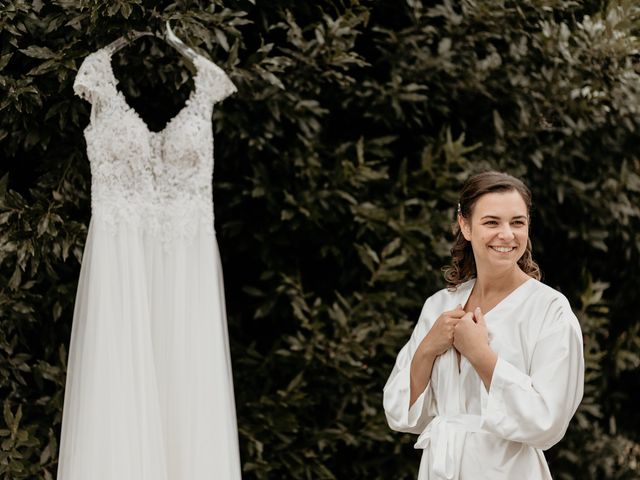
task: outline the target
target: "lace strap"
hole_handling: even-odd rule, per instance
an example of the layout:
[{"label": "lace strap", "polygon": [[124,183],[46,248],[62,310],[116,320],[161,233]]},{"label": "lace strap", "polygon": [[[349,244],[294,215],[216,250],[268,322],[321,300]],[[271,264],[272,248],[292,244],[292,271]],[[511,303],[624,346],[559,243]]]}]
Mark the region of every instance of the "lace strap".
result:
[{"label": "lace strap", "polygon": [[89,54],[83,61],[79,68],[74,81],[73,88],[75,93],[80,97],[94,105],[101,96],[106,93],[109,87],[109,78],[104,62],[109,60],[105,52],[101,49]]},{"label": "lace strap", "polygon": [[200,88],[209,100],[214,104],[221,101],[238,90],[236,87],[223,69],[210,60],[203,56],[199,55],[193,60],[198,63],[199,74],[198,76],[201,80]]},{"label": "lace strap", "polygon": [[[110,55],[107,48],[103,48],[88,55],[81,64],[76,75],[73,86],[74,91],[77,95],[95,105],[98,100],[106,96],[115,94],[115,86],[112,82],[110,71]],[[200,84],[198,90],[212,103],[217,103],[237,91],[236,87],[222,68],[207,58],[190,49],[194,56],[193,62],[198,71],[197,77]]]},{"label": "lace strap", "polygon": [[[238,90],[223,70],[210,60],[204,57],[188,46],[179,38],[175,34],[171,28],[167,20],[166,27],[166,40],[185,55],[189,57],[196,65],[196,68],[203,69],[203,88],[208,94],[212,103],[218,102]],[[200,66],[196,63],[201,59]]]}]

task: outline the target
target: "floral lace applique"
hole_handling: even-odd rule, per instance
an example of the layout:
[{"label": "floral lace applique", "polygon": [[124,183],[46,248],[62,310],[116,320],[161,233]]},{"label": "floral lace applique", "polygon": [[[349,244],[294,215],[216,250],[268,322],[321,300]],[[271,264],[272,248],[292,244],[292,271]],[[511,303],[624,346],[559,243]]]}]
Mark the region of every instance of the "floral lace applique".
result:
[{"label": "floral lace applique", "polygon": [[151,131],[135,109],[128,105],[125,97],[116,87],[118,82],[113,73],[110,52],[103,48],[87,56],[78,71],[74,84],[75,93],[92,104],[90,124],[84,130],[92,177],[92,216],[101,220],[114,232],[124,223],[141,228],[146,232],[160,237],[166,245],[176,238],[192,237],[199,229],[213,233],[212,177],[213,171],[213,135],[211,118],[214,104],[238,90],[221,68],[202,56],[198,56],[193,60],[197,71],[194,77],[194,87],[184,107],[158,132]]}]

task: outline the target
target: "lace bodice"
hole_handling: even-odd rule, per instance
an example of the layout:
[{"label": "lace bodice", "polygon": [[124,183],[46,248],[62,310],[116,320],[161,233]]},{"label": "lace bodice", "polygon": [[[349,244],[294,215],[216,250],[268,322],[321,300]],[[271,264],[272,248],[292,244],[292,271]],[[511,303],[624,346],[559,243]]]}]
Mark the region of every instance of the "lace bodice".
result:
[{"label": "lace bodice", "polygon": [[129,106],[124,96],[116,87],[118,82],[112,70],[111,53],[106,47],[86,56],[74,81],[74,92],[92,104],[90,124],[84,130],[92,177],[92,215],[101,219],[114,229],[123,224],[138,226],[166,241],[179,236],[192,235],[200,227],[213,232],[212,178],[213,172],[213,135],[211,118],[214,104],[237,90],[223,70],[206,58],[198,55],[194,60],[196,71],[193,90],[184,107],[160,132],[153,132],[133,108]]}]

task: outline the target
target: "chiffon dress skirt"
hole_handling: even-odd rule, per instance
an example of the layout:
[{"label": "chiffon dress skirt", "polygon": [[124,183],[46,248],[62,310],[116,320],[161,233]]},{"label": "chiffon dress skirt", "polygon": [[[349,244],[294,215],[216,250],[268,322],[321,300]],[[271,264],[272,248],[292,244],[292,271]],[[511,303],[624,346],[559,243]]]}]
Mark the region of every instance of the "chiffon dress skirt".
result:
[{"label": "chiffon dress skirt", "polygon": [[212,192],[213,140],[211,120],[214,104],[235,91],[234,85],[219,67],[201,55],[195,58],[194,89],[184,108],[159,132],[151,131],[118,90],[111,66],[111,51],[105,47],[85,57],[74,83],[75,92],[92,105],[91,119],[85,133],[92,178],[91,193],[92,211],[77,290],[68,360],[57,480],[236,480],[241,478],[237,431],[221,264],[214,229]]}]

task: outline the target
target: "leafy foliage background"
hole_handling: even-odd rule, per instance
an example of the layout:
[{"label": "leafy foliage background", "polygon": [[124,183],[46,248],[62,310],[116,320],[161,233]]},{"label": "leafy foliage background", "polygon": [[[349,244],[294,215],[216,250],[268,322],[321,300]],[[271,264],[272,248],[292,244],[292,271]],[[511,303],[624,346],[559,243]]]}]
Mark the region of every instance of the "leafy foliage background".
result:
[{"label": "leafy foliage background", "polygon": [[[415,478],[419,460],[410,436],[390,432],[383,417],[381,392],[397,352],[409,336],[425,298],[444,286],[440,268],[447,263],[451,223],[460,185],[470,173],[492,167],[523,177],[534,193],[532,242],[547,283],[567,294],[583,325],[587,371],[585,398],[563,441],[546,453],[555,479],[628,479],[640,477],[639,351],[640,205],[640,53],[637,35],[640,10],[632,1],[418,1],[213,1],[152,2],[144,0],[26,2],[0,1],[0,391],[4,414],[0,424],[0,475],[4,480],[55,478],[68,342],[79,268],[90,215],[90,175],[82,133],[91,108],[72,93],[73,78],[84,56],[130,30],[157,28],[169,19],[180,37],[224,67],[240,90],[217,107],[213,119],[216,133],[215,214],[225,276],[244,475],[247,479]],[[177,53],[159,40],[142,38],[113,57],[120,88],[155,129],[182,106],[193,83]]]}]

